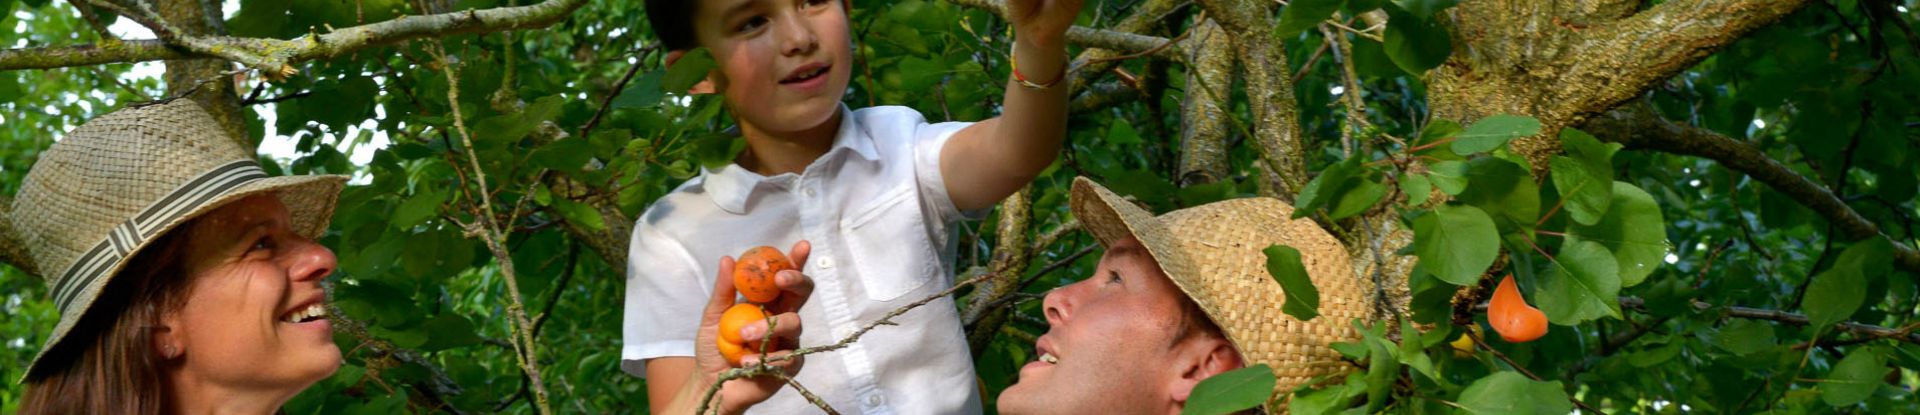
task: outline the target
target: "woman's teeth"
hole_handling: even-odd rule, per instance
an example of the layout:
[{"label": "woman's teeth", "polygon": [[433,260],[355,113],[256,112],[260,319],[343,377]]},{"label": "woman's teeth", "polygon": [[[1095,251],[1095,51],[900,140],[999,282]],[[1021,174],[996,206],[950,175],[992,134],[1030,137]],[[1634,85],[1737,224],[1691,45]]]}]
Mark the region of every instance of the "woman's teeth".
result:
[{"label": "woman's teeth", "polygon": [[294,312],[284,317],[281,321],[287,323],[298,323],[321,319],[327,316],[327,310],[322,304],[316,303]]}]

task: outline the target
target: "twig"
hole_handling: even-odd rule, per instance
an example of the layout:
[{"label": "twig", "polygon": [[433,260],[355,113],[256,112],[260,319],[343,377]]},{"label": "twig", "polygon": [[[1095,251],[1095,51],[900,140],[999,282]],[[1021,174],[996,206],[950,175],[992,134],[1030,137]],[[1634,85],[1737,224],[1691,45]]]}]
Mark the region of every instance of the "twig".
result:
[{"label": "twig", "polygon": [[581,127],[579,136],[584,138],[589,136],[591,132],[611,109],[613,101],[622,94],[627,85],[642,67],[647,55],[659,45],[649,45],[636,52],[636,61],[628,69],[622,77],[602,101],[600,106],[589,120]]},{"label": "twig", "polygon": [[[528,384],[535,397],[536,410],[544,415],[552,413],[538,365],[536,344],[520,293],[511,255],[502,242],[506,238],[495,221],[490,197],[483,196],[489,194],[487,178],[472,144],[471,134],[466,127],[459,100],[459,87],[458,66],[446,58],[444,47],[437,42],[431,45],[431,49],[443,67],[448,81],[448,98],[454,125],[459,134],[476,183],[480,189],[479,210],[475,223],[479,229],[469,229],[469,233],[478,233],[498,262],[510,299],[507,309],[513,327],[517,334],[514,344],[519,364],[529,379]],[[473,203],[474,196],[470,193],[468,197],[469,204]]]}]

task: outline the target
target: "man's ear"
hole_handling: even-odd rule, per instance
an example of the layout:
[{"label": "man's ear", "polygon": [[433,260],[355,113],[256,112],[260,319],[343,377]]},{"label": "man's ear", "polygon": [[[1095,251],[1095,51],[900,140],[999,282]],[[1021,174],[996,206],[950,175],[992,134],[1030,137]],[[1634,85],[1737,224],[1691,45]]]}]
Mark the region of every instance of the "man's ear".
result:
[{"label": "man's ear", "polygon": [[1244,363],[1235,349],[1226,339],[1214,336],[1205,336],[1187,340],[1176,360],[1179,376],[1175,378],[1170,386],[1171,399],[1184,405],[1196,385],[1205,379],[1222,373],[1243,367]]},{"label": "man's ear", "polygon": [[[709,76],[693,86],[689,90],[685,92],[691,95],[697,95],[712,94],[716,92],[711,73]],[[670,67],[677,63],[685,54],[687,50],[675,50],[668,53],[666,57],[666,66]]]}]

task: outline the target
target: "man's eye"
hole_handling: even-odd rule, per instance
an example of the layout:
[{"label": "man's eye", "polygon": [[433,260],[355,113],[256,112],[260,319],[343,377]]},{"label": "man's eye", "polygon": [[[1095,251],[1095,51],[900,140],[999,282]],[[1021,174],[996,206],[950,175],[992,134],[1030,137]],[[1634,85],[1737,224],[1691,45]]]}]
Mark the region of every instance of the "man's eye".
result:
[{"label": "man's eye", "polygon": [[833,0],[807,0],[806,4],[810,6],[817,6],[824,5],[832,3]]},{"label": "man's eye", "polygon": [[1109,278],[1108,283],[1112,284],[1121,282],[1121,276],[1115,271],[1109,271]]}]

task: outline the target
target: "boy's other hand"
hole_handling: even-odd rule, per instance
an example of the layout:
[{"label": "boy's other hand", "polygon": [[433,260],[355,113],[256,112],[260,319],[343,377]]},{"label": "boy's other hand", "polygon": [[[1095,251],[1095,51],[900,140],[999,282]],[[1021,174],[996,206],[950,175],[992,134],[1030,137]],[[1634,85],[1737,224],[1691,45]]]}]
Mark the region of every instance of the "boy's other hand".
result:
[{"label": "boy's other hand", "polygon": [[[733,368],[719,352],[717,344],[720,318],[735,303],[737,294],[732,277],[734,259],[729,256],[722,258],[713,292],[704,311],[695,342],[695,361],[697,369],[683,389],[692,388],[698,391],[694,396],[704,396],[704,392],[727,371]],[[776,378],[762,376],[731,380],[722,384],[715,403],[722,414],[737,414],[756,404],[763,402],[784,386],[784,382]],[[790,354],[797,345],[802,329],[802,323],[797,314],[790,310],[769,310],[778,314],[772,317],[778,321],[777,328],[771,335],[773,343],[765,356],[754,350],[740,359],[743,366],[757,365],[764,359]],[[785,283],[793,278],[777,277],[777,283],[786,291],[777,303],[787,302],[786,297],[797,297],[793,306],[795,311],[811,290],[811,281],[803,277],[791,284]],[[741,329],[744,338],[750,345],[768,337],[764,320]],[[797,374],[804,362],[804,356],[768,364],[791,376]],[[805,253],[803,243],[795,245],[799,255],[794,259],[804,259]]]},{"label": "boy's other hand", "polygon": [[1064,35],[1078,17],[1084,0],[1007,0],[1008,19],[1013,23],[1016,31],[1016,41],[1026,41],[1035,46],[1051,47],[1064,45]]}]

